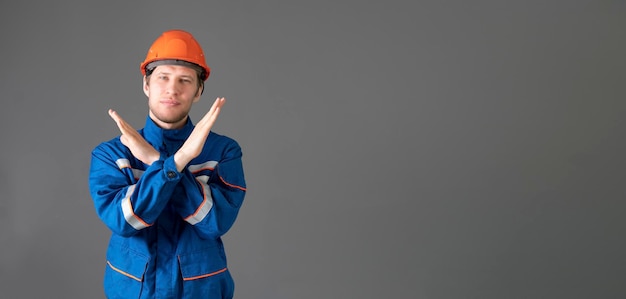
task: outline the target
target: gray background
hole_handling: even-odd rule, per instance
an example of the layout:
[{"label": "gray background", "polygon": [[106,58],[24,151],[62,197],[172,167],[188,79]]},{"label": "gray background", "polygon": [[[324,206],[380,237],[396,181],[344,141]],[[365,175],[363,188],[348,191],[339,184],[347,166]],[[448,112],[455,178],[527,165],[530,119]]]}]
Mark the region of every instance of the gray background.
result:
[{"label": "gray background", "polygon": [[148,104],[141,90],[139,65],[153,40],[164,30],[180,27],[193,33],[204,47],[212,73],[202,100],[191,111],[196,122],[218,95],[228,99],[214,130],[237,139],[242,146],[249,191],[237,223],[224,238],[238,298],[626,298],[626,230],[624,114],[626,110],[626,5],[624,1],[210,1],[70,1],[4,2],[0,5],[0,91],[3,97],[0,112],[0,290],[2,298],[101,298],[108,230],[97,218],[88,191],[87,179],[91,149],[120,133],[105,111],[115,107],[135,128],[144,125]]}]

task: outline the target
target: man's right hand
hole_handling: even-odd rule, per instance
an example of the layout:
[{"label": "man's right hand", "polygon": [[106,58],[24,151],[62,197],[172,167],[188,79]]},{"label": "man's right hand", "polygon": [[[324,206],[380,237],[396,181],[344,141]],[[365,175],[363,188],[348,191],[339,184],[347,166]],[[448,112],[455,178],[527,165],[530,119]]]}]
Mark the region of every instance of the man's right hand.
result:
[{"label": "man's right hand", "polygon": [[174,154],[174,160],[178,171],[181,172],[186,167],[189,162],[201,153],[212,126],[215,122],[221,110],[221,108],[225,102],[225,98],[220,98],[218,97],[211,108],[197,124],[191,134],[179,150]]}]

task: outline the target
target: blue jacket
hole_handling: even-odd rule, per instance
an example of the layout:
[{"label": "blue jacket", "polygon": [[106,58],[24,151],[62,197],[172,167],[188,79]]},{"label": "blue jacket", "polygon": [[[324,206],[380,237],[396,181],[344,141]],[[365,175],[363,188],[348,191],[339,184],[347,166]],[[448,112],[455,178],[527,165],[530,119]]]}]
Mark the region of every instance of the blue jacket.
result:
[{"label": "blue jacket", "polygon": [[160,128],[148,117],[144,128],[138,131],[161,154],[161,158],[149,166],[136,159],[118,137],[98,145],[92,152],[89,185],[97,214],[112,232],[106,256],[107,260],[104,281],[104,290],[108,298],[233,298],[234,282],[228,270],[225,252],[221,238],[233,225],[245,196],[246,186],[243,172],[241,147],[233,139],[211,132],[208,137],[202,153],[189,164],[182,172],[178,172],[172,156],[182,145],[195,127],[189,119],[181,130],[165,130]]}]

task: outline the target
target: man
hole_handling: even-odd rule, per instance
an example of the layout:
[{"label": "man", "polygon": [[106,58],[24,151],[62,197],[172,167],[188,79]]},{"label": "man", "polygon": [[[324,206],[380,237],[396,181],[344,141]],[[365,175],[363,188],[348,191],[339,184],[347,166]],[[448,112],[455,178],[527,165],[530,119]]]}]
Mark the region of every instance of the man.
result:
[{"label": "man", "polygon": [[106,256],[104,290],[108,298],[233,298],[234,283],[227,267],[225,252],[221,238],[232,226],[237,216],[246,192],[241,149],[237,142],[230,138],[210,131],[225,102],[225,98],[217,98],[205,116],[194,126],[188,115],[193,103],[199,101],[210,72],[201,47],[190,33],[180,30],[165,31],[153,44],[140,68],[143,76],[143,90],[148,99],[149,112],[143,129],[136,131],[114,111],[109,109],[109,115],[116,123],[121,133],[118,137],[98,145],[92,152],[89,185],[97,214],[112,232]]}]

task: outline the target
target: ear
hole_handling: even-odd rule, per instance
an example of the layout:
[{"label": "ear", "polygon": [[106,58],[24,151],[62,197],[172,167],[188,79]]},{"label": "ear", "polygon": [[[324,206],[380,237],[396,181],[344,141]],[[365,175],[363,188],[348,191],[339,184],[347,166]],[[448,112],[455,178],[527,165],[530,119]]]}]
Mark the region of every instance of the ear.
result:
[{"label": "ear", "polygon": [[148,98],[149,96],[149,88],[146,78],[146,76],[144,76],[143,79],[143,89],[144,93]]},{"label": "ear", "polygon": [[193,100],[194,103],[198,102],[200,99],[203,91],[204,85],[203,83],[198,89],[196,94]]}]

